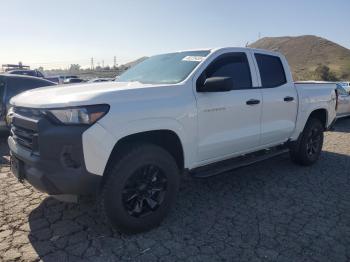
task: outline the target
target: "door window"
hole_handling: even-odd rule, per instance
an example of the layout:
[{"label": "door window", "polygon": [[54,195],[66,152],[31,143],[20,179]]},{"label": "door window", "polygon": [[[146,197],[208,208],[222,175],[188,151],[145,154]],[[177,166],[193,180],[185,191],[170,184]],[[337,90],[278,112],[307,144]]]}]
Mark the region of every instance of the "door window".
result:
[{"label": "door window", "polygon": [[247,89],[252,87],[252,81],[250,69],[246,54],[244,53],[234,53],[230,54],[226,54],[218,58],[211,63],[199,78],[197,81],[197,89],[204,85],[205,79],[212,77],[228,77],[232,78],[233,82],[233,89]]},{"label": "door window", "polygon": [[260,54],[255,54],[255,56],[258,66],[260,74],[263,89],[264,88],[271,88],[280,86],[286,83],[287,82],[284,69],[281,61],[279,57],[270,55]]}]

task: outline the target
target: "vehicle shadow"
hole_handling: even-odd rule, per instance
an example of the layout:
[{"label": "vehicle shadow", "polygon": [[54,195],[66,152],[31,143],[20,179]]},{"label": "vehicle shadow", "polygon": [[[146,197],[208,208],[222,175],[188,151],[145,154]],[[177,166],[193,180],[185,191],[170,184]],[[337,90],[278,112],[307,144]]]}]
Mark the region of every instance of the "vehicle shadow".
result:
[{"label": "vehicle shadow", "polygon": [[[167,256],[178,258],[204,254],[214,255],[228,247],[226,258],[238,260],[243,253],[250,249],[253,257],[259,255],[253,251],[259,247],[273,246],[272,250],[280,254],[284,252],[290,257],[311,256],[308,249],[316,242],[327,253],[332,255],[332,241],[337,244],[336,239],[345,239],[347,232],[340,229],[347,223],[348,212],[342,221],[341,216],[346,206],[350,211],[350,186],[348,182],[350,159],[349,155],[324,151],[319,162],[312,167],[302,167],[292,164],[287,154],[215,177],[204,179],[184,178],[176,205],[163,223],[157,228],[145,233],[134,235],[125,235],[114,231],[99,219],[92,199],[83,199],[79,204],[68,204],[59,202],[52,198],[47,198],[29,214],[30,241],[42,261],[77,261],[81,260],[102,261],[133,260],[152,261],[158,257],[165,261]],[[328,233],[332,229],[332,236]]]},{"label": "vehicle shadow", "polygon": [[334,129],[330,131],[342,132],[344,132],[346,133],[350,132],[350,117],[347,117],[343,118],[337,119],[336,124],[334,127]]}]

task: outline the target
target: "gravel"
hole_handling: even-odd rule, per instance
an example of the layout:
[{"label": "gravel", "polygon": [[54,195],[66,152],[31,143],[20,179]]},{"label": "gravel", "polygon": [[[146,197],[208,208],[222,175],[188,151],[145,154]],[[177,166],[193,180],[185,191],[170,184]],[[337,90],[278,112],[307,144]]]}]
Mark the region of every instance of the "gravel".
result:
[{"label": "gravel", "polygon": [[0,165],[0,261],[180,261],[350,261],[350,119],[345,119],[338,122],[334,131],[327,132],[322,155],[318,163],[310,167],[300,167],[290,162],[288,154],[222,175],[206,179],[184,178],[176,205],[161,226],[146,233],[135,235],[123,235],[102,224],[94,207],[93,198],[84,198],[77,204],[62,203],[34,189],[30,185],[19,183],[9,171],[8,150],[4,138],[0,145],[1,156]]}]

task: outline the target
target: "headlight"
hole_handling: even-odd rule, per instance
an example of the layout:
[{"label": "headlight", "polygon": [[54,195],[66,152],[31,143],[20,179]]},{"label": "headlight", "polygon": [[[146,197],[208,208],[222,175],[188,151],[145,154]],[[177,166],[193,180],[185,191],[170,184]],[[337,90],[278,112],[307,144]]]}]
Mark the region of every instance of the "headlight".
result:
[{"label": "headlight", "polygon": [[7,125],[10,126],[12,121],[12,119],[14,112],[13,107],[10,107],[7,112],[5,120]]},{"label": "headlight", "polygon": [[62,124],[71,125],[91,125],[100,119],[107,113],[109,109],[109,105],[104,104],[100,105],[91,105],[87,106],[77,107],[54,109],[49,109],[44,112],[47,114],[57,122]]}]

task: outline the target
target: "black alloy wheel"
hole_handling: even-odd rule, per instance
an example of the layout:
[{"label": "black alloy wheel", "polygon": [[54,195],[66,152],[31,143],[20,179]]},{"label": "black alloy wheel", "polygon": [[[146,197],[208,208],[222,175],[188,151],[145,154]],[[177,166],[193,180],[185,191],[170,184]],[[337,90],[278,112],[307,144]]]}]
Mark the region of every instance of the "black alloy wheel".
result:
[{"label": "black alloy wheel", "polygon": [[306,148],[307,154],[311,157],[313,157],[316,153],[317,155],[321,146],[322,135],[322,131],[317,128],[319,127],[314,127],[309,131],[308,135],[308,139],[306,144]]},{"label": "black alloy wheel", "polygon": [[302,133],[297,141],[291,143],[290,148],[290,155],[293,161],[298,164],[307,166],[315,163],[318,159],[322,150],[323,143],[324,137],[324,126],[320,120],[316,118],[312,118],[308,120],[308,121]]},{"label": "black alloy wheel", "polygon": [[153,144],[142,143],[132,144],[122,150],[114,157],[113,161],[106,174],[106,178],[102,186],[98,201],[99,209],[103,219],[119,231],[125,233],[137,233],[146,231],[159,225],[168,213],[176,198],[180,182],[180,175],[179,168],[176,161],[172,155],[163,148]]},{"label": "black alloy wheel", "polygon": [[167,179],[162,170],[158,167],[154,165],[149,164],[142,167],[137,170],[134,173],[127,181],[124,187],[123,192],[122,199],[124,207],[131,216],[136,217],[141,217],[146,216],[155,211],[160,207],[164,200],[164,198],[167,188]]}]

